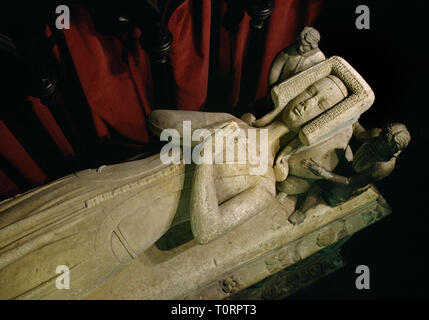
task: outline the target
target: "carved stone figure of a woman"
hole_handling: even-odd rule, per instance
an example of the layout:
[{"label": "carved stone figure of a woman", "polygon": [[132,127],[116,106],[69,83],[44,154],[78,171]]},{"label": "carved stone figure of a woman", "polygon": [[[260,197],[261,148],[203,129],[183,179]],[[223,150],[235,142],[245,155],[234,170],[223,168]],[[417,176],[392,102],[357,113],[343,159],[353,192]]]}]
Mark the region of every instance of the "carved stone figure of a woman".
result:
[{"label": "carved stone figure of a woman", "polygon": [[[78,172],[0,203],[0,298],[42,298],[58,290],[55,283],[57,277],[56,268],[64,264],[70,269],[71,289],[57,294],[63,298],[81,297],[102,283],[158,240],[173,224],[181,219],[189,219],[195,239],[199,243],[203,244],[216,239],[261,211],[276,195],[276,174],[273,166],[279,150],[286,144],[281,139],[290,132],[289,126],[298,131],[303,130],[316,119],[336,108],[344,94],[333,75],[324,80],[331,72],[330,65],[323,65],[313,70],[309,69],[297,76],[296,81],[289,79],[286,84],[290,89],[281,88],[288,96],[278,99],[291,100],[317,81],[325,84],[312,86],[317,90],[305,94],[317,96],[318,103],[301,103],[285,111],[284,118],[290,118],[293,112],[302,122],[293,122],[272,121],[259,130],[268,130],[268,159],[261,162],[264,170],[256,172],[252,169],[255,165],[249,162],[239,163],[225,161],[221,163],[191,165],[162,163],[159,154],[140,160]],[[159,111],[150,116],[153,128],[173,128],[182,122],[189,119],[196,128],[220,129],[247,130],[252,128],[243,121],[228,114],[172,111]],[[259,142],[246,136],[233,141],[258,150]],[[314,139],[317,132],[309,130],[303,137]],[[341,121],[335,122],[327,131],[335,131]],[[349,109],[345,109],[346,118],[339,114],[340,120],[347,120]],[[361,103],[360,99],[348,105],[352,110],[354,105]],[[349,65],[343,64],[339,66],[353,71]],[[280,111],[276,109],[265,120]],[[281,172],[282,165],[281,160],[277,165]]]}]

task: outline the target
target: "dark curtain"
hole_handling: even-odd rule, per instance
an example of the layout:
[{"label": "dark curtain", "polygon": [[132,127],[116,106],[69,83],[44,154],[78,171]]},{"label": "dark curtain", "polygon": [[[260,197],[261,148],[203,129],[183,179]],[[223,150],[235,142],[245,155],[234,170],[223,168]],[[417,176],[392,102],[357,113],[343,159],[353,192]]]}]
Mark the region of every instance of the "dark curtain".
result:
[{"label": "dark curtain", "polygon": [[[54,104],[67,119],[58,119],[52,111],[37,98],[30,96],[19,107],[13,105],[2,109],[0,124],[0,196],[6,198],[83,168],[122,160],[145,151],[153,139],[147,129],[147,117],[151,111],[157,108],[154,96],[150,57],[140,44],[139,39],[142,31],[138,28],[128,31],[120,37],[99,32],[89,11],[79,4],[71,7],[71,28],[64,31],[67,55],[56,46],[52,49],[61,70],[66,68],[66,57],[70,60],[75,72],[76,92],[65,84],[56,92]],[[249,47],[253,31],[249,24],[250,19],[246,12],[238,12],[239,20],[235,27],[227,24],[225,18],[230,1],[186,0],[177,7],[170,17],[168,26],[173,38],[168,61],[173,85],[170,89],[171,108],[187,110],[201,110],[237,112],[241,100],[252,103],[267,96],[267,78],[271,62],[278,51],[294,42],[298,32],[306,25],[313,25],[321,9],[322,0],[276,0],[274,9],[267,23],[257,46]],[[73,144],[65,133],[62,123],[67,123],[75,134]],[[252,64],[249,57],[255,50],[260,57],[260,64]],[[268,106],[257,106],[259,113],[268,112]],[[80,94],[84,97],[85,103],[76,98]],[[91,161],[76,160],[88,158],[89,153]],[[87,145],[77,150],[77,145]],[[51,33],[46,26],[46,35]]]}]

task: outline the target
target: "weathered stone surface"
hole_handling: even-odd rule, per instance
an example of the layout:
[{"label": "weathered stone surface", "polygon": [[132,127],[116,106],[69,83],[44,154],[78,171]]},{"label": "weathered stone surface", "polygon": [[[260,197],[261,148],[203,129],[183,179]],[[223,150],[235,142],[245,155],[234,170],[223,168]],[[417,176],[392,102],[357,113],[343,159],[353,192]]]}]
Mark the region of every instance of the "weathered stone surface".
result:
[{"label": "weathered stone surface", "polygon": [[236,300],[265,300],[284,299],[302,288],[339,269],[345,265],[340,252],[340,247],[334,250],[326,252],[322,250],[306,259],[271,276],[250,287],[228,297],[227,299]]},{"label": "weathered stone surface", "polygon": [[[342,227],[347,225],[347,237],[360,229],[361,225],[347,223],[361,216],[362,212],[370,211],[379,206],[379,194],[371,187],[362,194],[334,208],[321,204],[309,211],[307,219],[301,224],[297,226],[286,224],[278,228],[272,229],[273,219],[278,219],[282,211],[285,217],[290,213],[276,200],[265,210],[236,229],[235,233],[230,233],[205,246],[197,246],[193,240],[171,251],[161,251],[154,246],[135,261],[86,297],[89,299],[223,299],[231,295],[234,287],[246,288],[279,271],[300,261],[343,238],[346,234]],[[237,279],[235,285],[225,290],[225,284],[230,279]],[[384,214],[389,213],[388,209],[384,208]]]}]

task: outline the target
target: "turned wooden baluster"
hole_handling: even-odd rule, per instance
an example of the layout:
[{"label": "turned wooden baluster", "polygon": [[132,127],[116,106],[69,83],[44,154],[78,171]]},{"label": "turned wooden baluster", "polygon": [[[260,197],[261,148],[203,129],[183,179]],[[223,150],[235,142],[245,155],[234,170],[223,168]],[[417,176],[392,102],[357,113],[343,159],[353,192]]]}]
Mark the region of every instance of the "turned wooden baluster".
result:
[{"label": "turned wooden baluster", "polygon": [[162,108],[174,105],[173,84],[173,76],[169,61],[169,52],[173,41],[173,37],[168,29],[168,23],[171,16],[174,11],[184,0],[177,0],[167,1],[159,0],[147,0],[146,7],[143,5],[143,10],[137,14],[129,13],[134,22],[142,31],[142,35],[139,43],[147,50],[151,58],[151,66],[156,108]]},{"label": "turned wooden baluster", "polygon": [[171,89],[172,85],[172,73],[168,59],[168,54],[170,50],[173,39],[171,33],[167,30],[159,31],[159,35],[156,42],[151,44],[148,49],[151,59],[151,66],[154,89],[155,101],[155,107],[160,108],[167,107],[172,105],[172,93]]},{"label": "turned wooden baluster", "polygon": [[257,88],[261,67],[265,45],[266,27],[268,21],[274,8],[274,0],[249,0],[247,3],[246,10],[251,19],[250,21],[251,31],[247,53],[242,74],[242,84],[240,94],[240,98],[237,112],[242,113],[251,111],[255,112],[249,105],[253,102]]}]

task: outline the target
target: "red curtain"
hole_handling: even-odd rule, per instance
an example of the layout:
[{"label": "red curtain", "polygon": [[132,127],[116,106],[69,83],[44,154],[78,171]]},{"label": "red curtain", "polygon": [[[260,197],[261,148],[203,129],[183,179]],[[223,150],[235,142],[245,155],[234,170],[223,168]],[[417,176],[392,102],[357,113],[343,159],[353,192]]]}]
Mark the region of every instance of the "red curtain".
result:
[{"label": "red curtain", "polygon": [[[128,42],[132,43],[127,59],[123,59],[123,41],[117,37],[104,35],[96,31],[91,15],[84,7],[74,6],[71,12],[71,28],[64,33],[69,53],[89,107],[93,125],[99,140],[115,144],[118,136],[130,140],[134,147],[143,147],[151,140],[146,125],[146,117],[155,107],[151,70],[149,56],[139,44],[140,30],[136,29],[126,35]],[[172,14],[168,26],[173,38],[169,59],[175,86],[171,92],[175,102],[171,107],[187,110],[200,110],[206,105],[210,89],[216,97],[216,89],[209,88],[209,72],[211,60],[217,62],[214,69],[218,82],[223,83],[224,104],[233,108],[239,100],[241,80],[249,41],[252,31],[249,25],[250,18],[245,13],[234,36],[218,21],[213,20],[212,0],[185,0]],[[0,172],[0,195],[8,197],[32,187],[46,183],[56,175],[51,172],[52,161],[50,153],[39,151],[33,140],[25,143],[25,133],[32,135],[20,120],[20,115],[5,113],[0,121],[0,150],[2,165]],[[322,0],[276,0],[274,9],[266,27],[262,61],[259,72],[259,77],[254,79],[257,88],[255,99],[264,98],[267,93],[267,78],[271,62],[278,51],[294,42],[297,34],[304,26],[313,24],[321,9]],[[57,160],[74,158],[76,154],[58,123],[47,107],[42,104],[39,99],[28,97],[34,116],[34,126],[44,133],[36,144],[54,146],[57,150]],[[216,29],[219,46],[211,49],[211,33]],[[217,12],[221,17],[227,10],[226,2],[222,0]],[[54,48],[58,61],[63,62],[58,48]],[[79,132],[80,139],[86,139],[86,132]],[[73,108],[68,103],[65,108]]]}]

